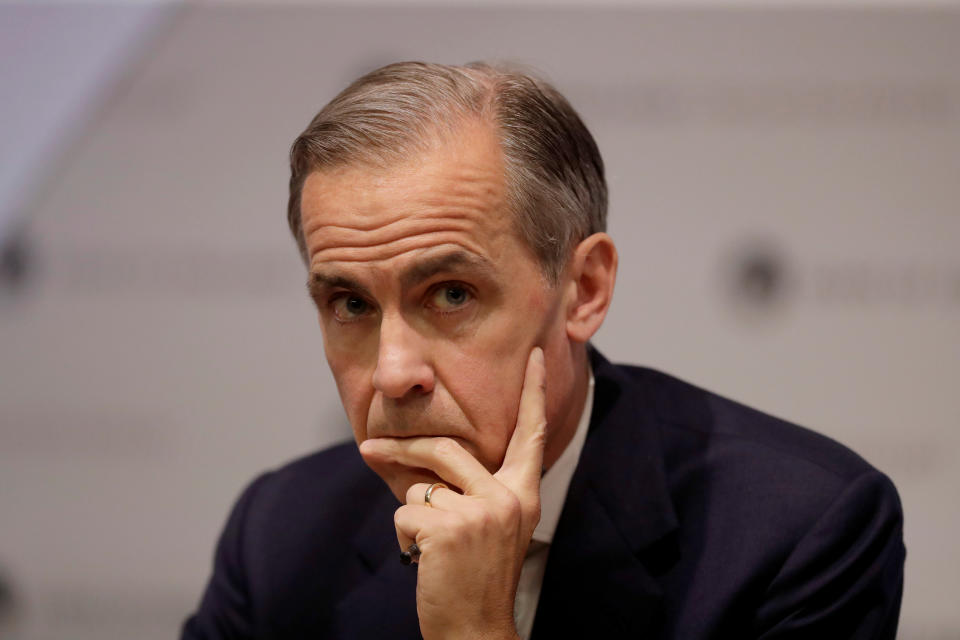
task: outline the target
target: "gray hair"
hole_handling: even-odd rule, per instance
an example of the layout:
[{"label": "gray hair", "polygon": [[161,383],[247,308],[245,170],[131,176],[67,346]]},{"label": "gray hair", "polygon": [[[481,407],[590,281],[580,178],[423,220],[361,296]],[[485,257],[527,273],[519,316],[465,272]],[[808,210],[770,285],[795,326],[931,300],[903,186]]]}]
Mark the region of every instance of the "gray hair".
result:
[{"label": "gray hair", "polygon": [[305,260],[307,255],[301,220],[301,193],[306,176],[315,171],[357,163],[385,166],[423,149],[441,133],[455,134],[457,124],[470,117],[491,122],[496,127],[504,157],[509,203],[520,236],[535,254],[548,281],[556,284],[574,246],[589,235],[606,229],[607,193],[603,164],[596,142],[568,101],[547,82],[515,69],[483,63],[455,66],[403,61],[383,67],[360,77],[325,106],[293,144],[290,153],[291,174],[287,221]]}]

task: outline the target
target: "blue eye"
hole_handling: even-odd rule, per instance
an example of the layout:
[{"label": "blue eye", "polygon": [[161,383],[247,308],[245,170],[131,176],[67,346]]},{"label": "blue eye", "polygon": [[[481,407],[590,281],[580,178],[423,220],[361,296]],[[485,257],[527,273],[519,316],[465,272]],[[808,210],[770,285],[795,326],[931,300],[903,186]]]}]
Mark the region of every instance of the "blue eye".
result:
[{"label": "blue eye", "polygon": [[442,311],[449,311],[454,310],[464,305],[471,299],[471,293],[466,287],[455,284],[445,284],[436,288],[431,295],[430,302],[431,306]]},{"label": "blue eye", "polygon": [[339,321],[344,322],[354,321],[370,312],[371,306],[367,301],[360,297],[355,295],[344,294],[335,298],[331,304],[334,314]]}]

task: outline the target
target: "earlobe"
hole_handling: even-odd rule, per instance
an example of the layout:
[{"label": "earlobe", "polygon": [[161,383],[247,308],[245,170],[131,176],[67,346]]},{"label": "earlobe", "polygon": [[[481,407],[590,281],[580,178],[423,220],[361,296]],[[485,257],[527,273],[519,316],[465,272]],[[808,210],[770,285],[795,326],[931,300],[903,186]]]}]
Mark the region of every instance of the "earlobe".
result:
[{"label": "earlobe", "polygon": [[575,250],[570,263],[569,280],[569,295],[566,326],[568,337],[575,342],[587,342],[596,332],[602,324],[611,303],[615,283],[618,260],[616,248],[610,236],[605,233],[596,233],[581,241]]}]

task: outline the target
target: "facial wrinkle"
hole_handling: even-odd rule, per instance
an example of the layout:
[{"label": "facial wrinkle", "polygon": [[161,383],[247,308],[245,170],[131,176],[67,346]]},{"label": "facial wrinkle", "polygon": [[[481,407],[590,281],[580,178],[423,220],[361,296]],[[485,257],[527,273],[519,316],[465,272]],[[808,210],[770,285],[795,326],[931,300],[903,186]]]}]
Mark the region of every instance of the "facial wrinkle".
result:
[{"label": "facial wrinkle", "polygon": [[[452,176],[442,175],[431,175],[424,180],[426,186],[412,197],[405,188],[410,179],[399,169],[391,180],[381,180],[376,189],[361,187],[330,192],[322,188],[318,190],[326,193],[327,206],[321,211],[311,211],[305,206],[305,218],[321,221],[325,218],[352,217],[350,227],[363,230],[371,230],[388,225],[411,216],[419,216],[436,209],[439,215],[457,217],[471,211],[487,216],[490,209],[499,209],[504,203],[504,177],[497,172],[467,166]],[[360,211],[375,211],[374,215],[360,216],[355,214]],[[312,223],[304,227],[305,234],[313,233]],[[311,177],[322,181],[331,176],[322,174]],[[370,223],[364,223],[363,217],[373,218]],[[447,163],[439,162],[439,167],[448,168]],[[313,199],[305,198],[305,205]]]},{"label": "facial wrinkle", "polygon": [[334,228],[325,227],[316,232],[319,236],[314,244],[316,253],[332,248],[363,248],[381,244],[385,245],[408,237],[436,232],[452,231],[468,234],[477,227],[476,221],[460,217],[445,216],[429,219],[425,218],[411,219],[389,226],[366,231],[344,227]]},{"label": "facial wrinkle", "polygon": [[349,202],[340,207],[336,200],[319,212],[308,211],[305,217],[304,232],[309,235],[321,229],[328,231],[339,229],[362,231],[371,231],[387,228],[411,219],[450,218],[467,218],[479,216],[485,216],[490,204],[483,194],[471,192],[455,197],[425,193],[414,201],[410,200],[383,198],[397,204],[389,210],[387,205],[381,205],[375,214],[361,213],[362,207],[350,198],[349,193],[343,196]]},{"label": "facial wrinkle", "polygon": [[471,253],[483,254],[483,248],[477,243],[471,241],[467,235],[456,230],[432,231],[428,234],[404,237],[393,242],[366,247],[335,247],[315,253],[311,260],[312,265],[318,266],[324,263],[338,262],[349,263],[360,262],[381,263],[410,252],[448,245],[462,248]]},{"label": "facial wrinkle", "polygon": [[460,221],[466,224],[478,224],[490,218],[490,203],[479,196],[472,196],[453,199],[440,196],[425,196],[417,202],[400,203],[395,213],[385,212],[374,215],[363,215],[351,213],[349,207],[341,214],[308,216],[309,223],[304,228],[305,236],[312,239],[314,235],[322,246],[338,242],[357,242],[356,237],[362,237],[364,244],[377,241],[389,241],[393,235],[405,233],[407,227],[439,221]]}]

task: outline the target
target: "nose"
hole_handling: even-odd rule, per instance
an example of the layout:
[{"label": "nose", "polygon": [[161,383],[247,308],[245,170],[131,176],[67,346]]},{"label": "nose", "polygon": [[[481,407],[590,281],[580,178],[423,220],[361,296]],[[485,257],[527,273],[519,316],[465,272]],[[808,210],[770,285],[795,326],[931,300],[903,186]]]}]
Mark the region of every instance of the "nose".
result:
[{"label": "nose", "polygon": [[426,347],[421,336],[399,315],[382,316],[380,329],[377,365],[373,375],[373,386],[385,396],[394,399],[401,399],[409,395],[421,395],[433,391],[435,378],[433,368],[427,357]]}]

